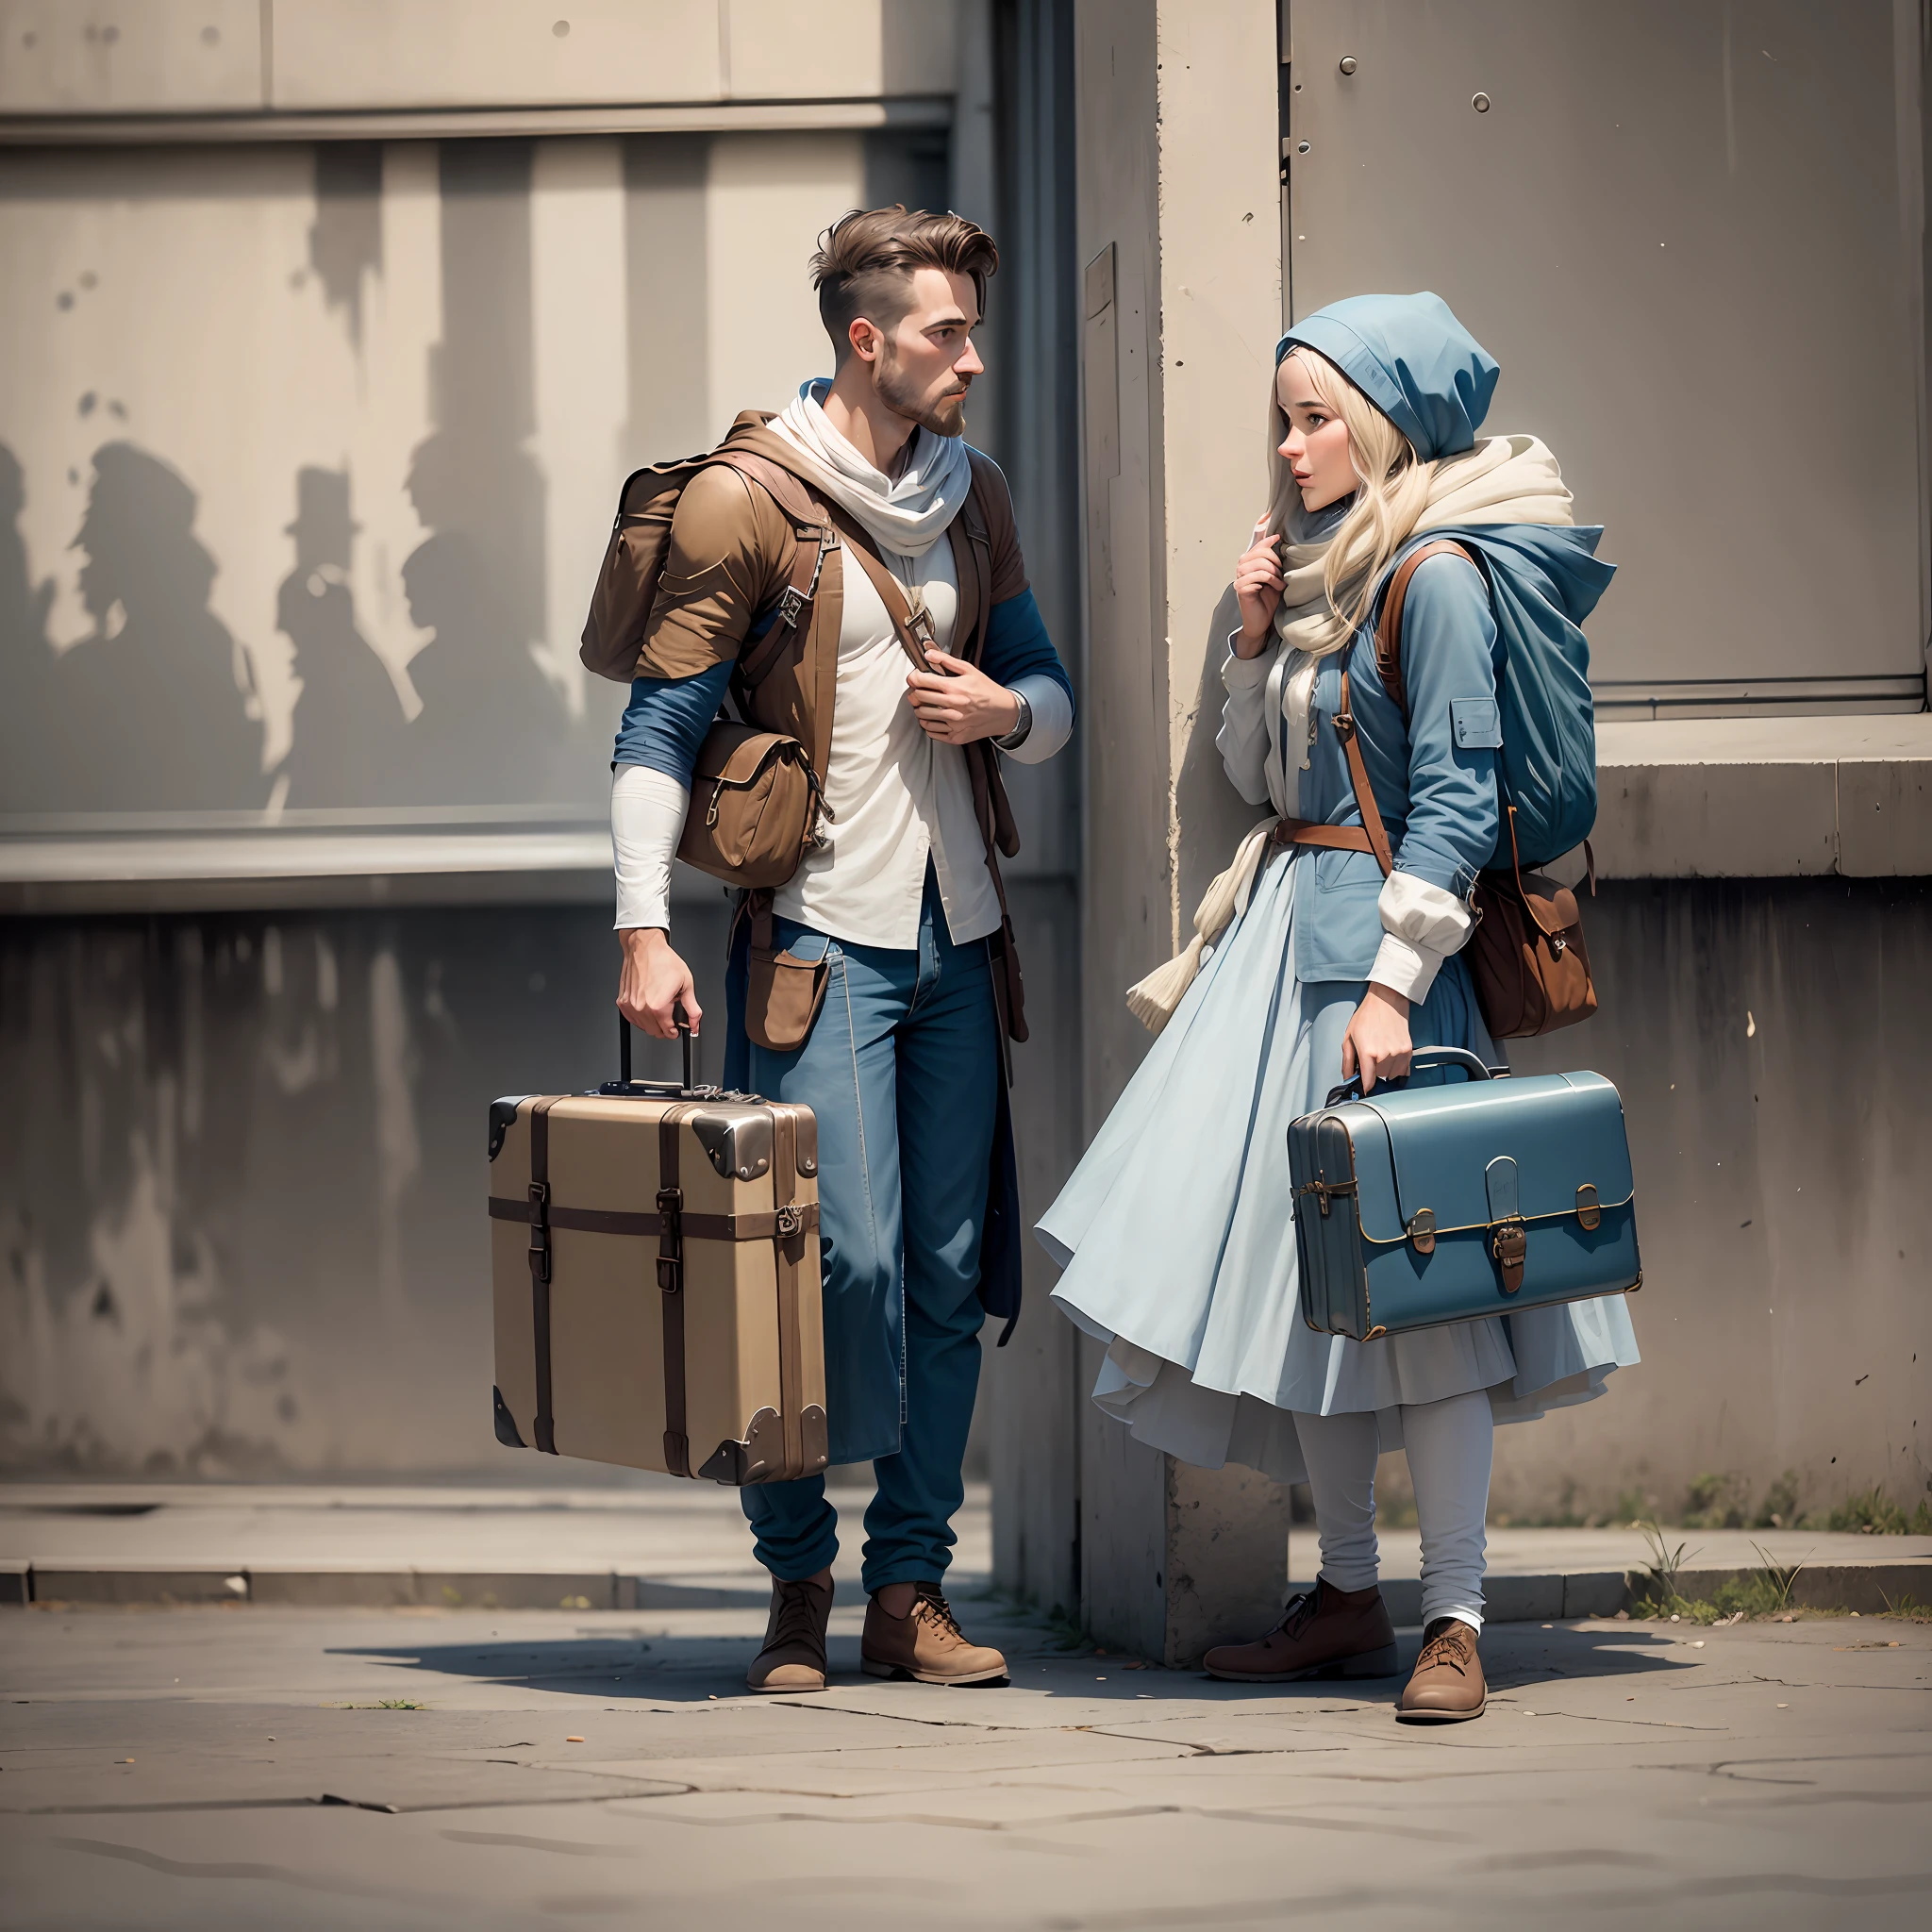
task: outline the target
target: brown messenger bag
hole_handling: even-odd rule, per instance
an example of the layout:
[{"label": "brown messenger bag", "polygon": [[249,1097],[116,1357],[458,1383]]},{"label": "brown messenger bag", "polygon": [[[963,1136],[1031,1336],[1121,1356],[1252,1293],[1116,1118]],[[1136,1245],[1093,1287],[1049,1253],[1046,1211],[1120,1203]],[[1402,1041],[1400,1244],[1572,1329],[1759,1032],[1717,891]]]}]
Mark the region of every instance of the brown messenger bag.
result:
[{"label": "brown messenger bag", "polygon": [[[1516,847],[1515,807],[1504,801],[1512,866],[1484,870],[1473,894],[1476,924],[1467,948],[1477,1001],[1490,1033],[1496,1039],[1534,1037],[1589,1019],[1598,1007],[1575,893],[1541,874],[1524,874]],[[1274,836],[1277,843],[1371,852],[1386,878],[1393,869],[1391,850],[1360,752],[1352,713],[1349,674],[1341,672],[1341,708],[1332,722],[1343,748],[1362,825],[1339,826],[1285,819]],[[1391,580],[1374,635],[1378,675],[1407,721],[1408,712],[1399,659],[1403,604],[1415,569],[1431,555],[1452,554],[1475,562],[1463,545],[1441,540],[1421,545],[1405,558]],[[1584,848],[1592,895],[1595,889],[1593,857],[1587,840]]]}]

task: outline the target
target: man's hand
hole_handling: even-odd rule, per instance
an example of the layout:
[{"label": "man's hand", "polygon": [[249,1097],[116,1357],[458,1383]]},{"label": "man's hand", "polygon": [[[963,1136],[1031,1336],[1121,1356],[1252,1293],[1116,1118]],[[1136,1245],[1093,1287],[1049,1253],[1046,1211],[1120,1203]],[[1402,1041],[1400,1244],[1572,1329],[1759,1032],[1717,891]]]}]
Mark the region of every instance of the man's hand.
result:
[{"label": "man's hand", "polygon": [[1408,1021],[1410,1003],[1406,997],[1378,983],[1371,982],[1365,998],[1352,1017],[1342,1043],[1342,1075],[1345,1081],[1360,1069],[1364,1095],[1373,1091],[1377,1079],[1394,1079],[1406,1075],[1410,1070],[1412,1043]]},{"label": "man's hand", "polygon": [[935,741],[960,745],[981,739],[1007,736],[1018,726],[1019,704],[1012,692],[972,665],[934,648],[925,654],[935,672],[910,671],[907,680],[908,700],[923,729]]},{"label": "man's hand", "polygon": [[617,1004],[625,1018],[652,1036],[668,1039],[677,1037],[673,1010],[682,1004],[693,1037],[699,1033],[702,1016],[690,969],[669,943],[668,934],[659,927],[622,929],[623,965]]}]

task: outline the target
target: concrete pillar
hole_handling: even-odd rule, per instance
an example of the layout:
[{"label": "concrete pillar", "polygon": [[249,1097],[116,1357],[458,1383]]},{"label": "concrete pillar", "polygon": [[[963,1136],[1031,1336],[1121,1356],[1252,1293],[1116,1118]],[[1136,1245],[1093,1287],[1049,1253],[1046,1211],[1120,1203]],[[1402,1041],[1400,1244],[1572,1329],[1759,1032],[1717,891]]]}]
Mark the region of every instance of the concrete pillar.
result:
[{"label": "concrete pillar", "polygon": [[[1281,315],[1276,9],[1268,0],[1086,0],[1075,8],[1079,260],[1082,267],[1083,460],[1088,629],[1083,967],[1083,1113],[1091,1138],[1143,1055],[1148,1039],[1124,1005],[1124,989],[1177,949],[1201,891],[1255,815],[1226,785],[1212,742],[1220,717],[1222,641],[1234,624],[1230,569],[1265,501],[1265,407]],[[1081,1342],[1078,1476],[1083,1622],[1102,1640],[1178,1664],[1228,1633],[1258,1634],[1278,1607],[1286,1577],[1287,1506],[1281,1490],[1245,1470],[1200,1471],[1139,1447],[1087,1402],[1098,1350]]]}]

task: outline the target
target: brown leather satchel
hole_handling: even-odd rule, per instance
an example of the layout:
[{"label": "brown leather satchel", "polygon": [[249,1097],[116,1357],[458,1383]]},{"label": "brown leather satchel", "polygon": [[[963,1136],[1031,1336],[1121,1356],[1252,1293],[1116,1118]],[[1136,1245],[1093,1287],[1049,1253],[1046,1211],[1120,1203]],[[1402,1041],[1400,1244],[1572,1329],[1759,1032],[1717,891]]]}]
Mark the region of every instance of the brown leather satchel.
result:
[{"label": "brown leather satchel", "polygon": [[709,728],[692,772],[690,809],[677,850],[678,858],[701,871],[748,889],[781,886],[794,874],[803,852],[817,837],[818,821],[826,814],[819,778],[800,740],[754,725],[721,720]]},{"label": "brown leather satchel", "polygon": [[[1533,1037],[1578,1023],[1595,1012],[1597,1004],[1574,892],[1538,873],[1524,874],[1517,853],[1514,807],[1504,801],[1512,866],[1486,869],[1478,877],[1473,902],[1476,925],[1466,949],[1478,1004],[1491,1035],[1497,1039]],[[1359,750],[1352,710],[1349,674],[1341,672],[1341,709],[1332,721],[1343,749],[1362,824],[1358,828],[1284,820],[1274,836],[1278,843],[1373,852],[1385,877],[1393,870],[1391,851]],[[1427,557],[1449,553],[1474,561],[1463,545],[1441,540],[1421,545],[1405,558],[1391,580],[1375,632],[1377,673],[1407,721],[1408,713],[1399,660],[1403,604],[1413,572]],[[1584,848],[1592,895],[1595,888],[1593,856],[1586,840]]]}]

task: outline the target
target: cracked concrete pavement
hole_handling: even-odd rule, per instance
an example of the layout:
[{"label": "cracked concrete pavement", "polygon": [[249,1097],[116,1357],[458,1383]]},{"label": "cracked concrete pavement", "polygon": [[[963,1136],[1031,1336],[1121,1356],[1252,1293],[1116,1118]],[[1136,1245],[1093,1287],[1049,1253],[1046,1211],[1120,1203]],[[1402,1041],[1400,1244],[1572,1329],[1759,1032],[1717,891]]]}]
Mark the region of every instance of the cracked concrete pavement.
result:
[{"label": "cracked concrete pavement", "polygon": [[752,1699],[741,1685],[763,1619],[748,1609],[585,1613],[233,1607],[27,1609],[0,1624],[0,1926],[513,1926],[588,1920],[643,1927],[1241,1927],[1320,1916],[1333,1924],[1626,1924],[1764,1928],[1924,1924],[1932,1886],[1931,1626],[1886,1619],[1818,1618],[1717,1628],[1620,1622],[1496,1625],[1484,1637],[1491,1706],[1476,1724],[1419,1731],[1393,1723],[1397,1681],[1257,1690],[1075,1648],[1012,1608],[987,1598],[959,1604],[969,1630],[1008,1648],[1010,1687],[955,1690],[873,1682],[858,1674],[858,1607],[834,1610],[834,1687],[817,1697]]}]

